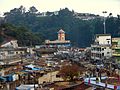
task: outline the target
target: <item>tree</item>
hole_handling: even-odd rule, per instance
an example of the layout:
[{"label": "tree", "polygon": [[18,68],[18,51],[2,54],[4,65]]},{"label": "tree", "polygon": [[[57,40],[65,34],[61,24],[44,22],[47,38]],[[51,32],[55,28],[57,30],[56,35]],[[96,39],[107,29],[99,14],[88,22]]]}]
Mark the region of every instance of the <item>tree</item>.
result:
[{"label": "tree", "polygon": [[34,13],[35,14],[38,10],[33,6],[29,8],[29,12],[32,13]]},{"label": "tree", "polygon": [[62,66],[59,72],[59,73],[63,78],[65,80],[74,81],[74,78],[78,76],[80,75],[78,74],[82,74],[82,70],[81,72],[79,68],[77,65],[69,65],[65,66]]},{"label": "tree", "polygon": [[21,13],[22,14],[26,13],[25,12],[25,7],[23,7],[22,4],[19,8],[19,10]]}]

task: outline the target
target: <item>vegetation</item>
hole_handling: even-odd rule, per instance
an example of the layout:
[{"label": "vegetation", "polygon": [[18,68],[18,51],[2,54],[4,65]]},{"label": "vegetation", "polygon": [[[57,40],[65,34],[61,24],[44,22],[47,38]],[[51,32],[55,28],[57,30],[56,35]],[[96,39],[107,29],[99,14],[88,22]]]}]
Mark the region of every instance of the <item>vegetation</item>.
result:
[{"label": "vegetation", "polygon": [[28,46],[32,45],[39,44],[42,42],[42,38],[39,37],[42,36],[38,33],[33,33],[24,27],[17,27],[10,24],[1,24],[0,27],[0,43],[5,42],[3,41],[8,41],[12,39],[17,39],[18,40],[18,44],[21,46]]},{"label": "vegetation", "polygon": [[77,65],[65,65],[67,66],[63,66],[59,72],[59,73],[63,78],[65,80],[74,81],[74,78],[80,76],[78,75],[83,73],[82,72]]},{"label": "vegetation", "polygon": [[[92,43],[95,34],[102,34],[103,32],[103,17],[97,15],[91,14],[87,14],[89,15],[77,13],[78,14],[76,17],[76,13],[73,11],[71,11],[67,8],[59,10],[57,14],[54,12],[46,12],[46,14],[47,15],[43,16],[44,13],[40,13],[34,6],[30,7],[30,8],[27,12],[23,6],[20,6],[22,7],[12,9],[10,12],[7,12],[4,14],[5,18],[5,22],[10,23],[11,23],[17,26],[21,26],[26,27],[33,32],[37,33],[41,33],[42,34],[42,38],[46,39],[55,40],[57,37],[57,31],[62,28],[63,29],[65,30],[67,39],[70,39],[73,45],[76,46],[83,47],[90,46],[90,44]],[[120,16],[114,17],[113,18],[112,13],[110,13],[110,14],[106,19],[106,25],[107,33],[112,34],[112,37],[116,37],[120,36]],[[80,17],[84,17],[86,18],[89,20],[85,20]],[[94,17],[94,19],[89,19],[87,18],[89,17]]]}]

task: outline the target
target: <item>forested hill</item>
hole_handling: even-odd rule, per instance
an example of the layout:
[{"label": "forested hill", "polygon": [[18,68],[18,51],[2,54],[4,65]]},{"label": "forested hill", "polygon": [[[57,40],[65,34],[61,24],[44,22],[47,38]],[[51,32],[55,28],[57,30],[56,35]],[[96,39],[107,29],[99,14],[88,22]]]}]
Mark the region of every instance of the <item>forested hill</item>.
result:
[{"label": "forested hill", "polygon": [[[77,13],[73,11],[71,11],[67,8],[59,10],[60,11],[50,12],[46,12],[42,13],[37,10],[34,6],[30,7],[28,11],[27,12],[23,6],[18,7],[20,8],[15,8],[13,9],[9,12],[7,12],[4,14],[5,18],[5,22],[10,23],[17,26],[22,26],[27,28],[33,32],[38,33],[38,32],[41,34],[42,38],[47,39],[53,40],[57,39],[57,31],[62,28],[66,33],[66,38],[71,40],[72,44],[75,46],[83,47],[90,46],[94,38],[94,35],[100,33],[98,34],[102,34],[103,32],[103,17],[102,17],[98,15],[91,14],[85,13]],[[120,36],[120,16],[114,17],[113,18],[112,13],[110,13],[110,14],[106,19],[106,25],[107,33],[112,34],[112,37],[116,37]]]}]

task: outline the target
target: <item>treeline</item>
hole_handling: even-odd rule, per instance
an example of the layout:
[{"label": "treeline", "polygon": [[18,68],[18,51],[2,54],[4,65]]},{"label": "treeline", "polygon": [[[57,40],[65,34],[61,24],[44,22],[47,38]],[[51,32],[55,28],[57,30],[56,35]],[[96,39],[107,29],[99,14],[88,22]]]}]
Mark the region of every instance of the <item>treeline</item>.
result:
[{"label": "treeline", "polygon": [[[57,31],[62,28],[66,33],[66,38],[71,40],[72,44],[75,46],[83,47],[90,46],[94,39],[94,35],[97,34],[102,34],[103,32],[103,17],[98,16],[93,19],[85,20],[78,18],[76,18],[75,13],[74,11],[70,11],[68,8],[62,9],[57,12],[57,14],[53,12],[46,12],[45,15],[39,12],[38,11],[34,6],[30,7],[28,11],[25,10],[25,7],[21,6],[19,8],[15,8],[13,9],[9,12],[7,12],[4,14],[5,18],[5,22],[10,23],[14,25],[19,26],[26,27],[30,32],[39,33],[40,35],[43,39],[43,41],[46,39],[54,40],[57,39]],[[120,16],[114,17],[113,18],[112,13],[110,13],[110,14],[106,19],[106,27],[107,33],[112,34],[112,37],[119,37],[120,35]],[[88,15],[86,18],[89,17]]]}]

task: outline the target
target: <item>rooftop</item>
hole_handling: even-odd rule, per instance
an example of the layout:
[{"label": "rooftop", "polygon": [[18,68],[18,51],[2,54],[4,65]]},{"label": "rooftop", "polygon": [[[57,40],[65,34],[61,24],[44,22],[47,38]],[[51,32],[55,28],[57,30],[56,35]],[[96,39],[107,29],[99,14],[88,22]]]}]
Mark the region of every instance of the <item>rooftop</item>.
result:
[{"label": "rooftop", "polygon": [[57,32],[60,33],[64,33],[66,32],[62,29],[61,29]]},{"label": "rooftop", "polygon": [[96,34],[96,36],[111,36],[111,34]]}]

